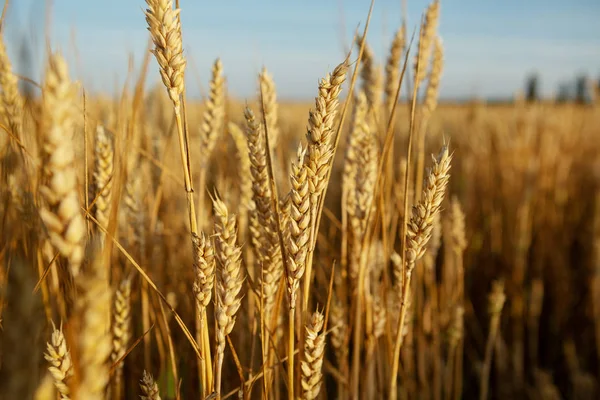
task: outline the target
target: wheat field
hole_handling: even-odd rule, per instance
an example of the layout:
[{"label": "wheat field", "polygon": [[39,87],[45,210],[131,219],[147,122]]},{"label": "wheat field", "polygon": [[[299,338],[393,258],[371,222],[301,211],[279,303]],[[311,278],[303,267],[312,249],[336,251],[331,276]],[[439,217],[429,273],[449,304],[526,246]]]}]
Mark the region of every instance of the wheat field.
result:
[{"label": "wheat field", "polygon": [[[0,399],[8,399],[344,399],[596,399],[600,394],[600,107],[593,105],[544,101],[489,104],[480,99],[461,104],[437,101],[444,63],[444,47],[437,31],[441,4],[433,0],[412,37],[406,23],[398,28],[385,59],[377,60],[369,44],[368,25],[357,30],[352,51],[321,76],[311,103],[277,101],[277,86],[266,66],[256,78],[256,97],[238,100],[227,93],[227,65],[215,59],[206,101],[186,99],[185,34],[178,5],[171,0],[146,0],[144,14],[152,42],[137,80],[115,98],[88,95],[73,77],[60,51],[49,52],[44,73],[33,93],[22,93],[2,39],[0,47]],[[161,80],[153,90],[144,90],[148,69],[159,69]]]}]

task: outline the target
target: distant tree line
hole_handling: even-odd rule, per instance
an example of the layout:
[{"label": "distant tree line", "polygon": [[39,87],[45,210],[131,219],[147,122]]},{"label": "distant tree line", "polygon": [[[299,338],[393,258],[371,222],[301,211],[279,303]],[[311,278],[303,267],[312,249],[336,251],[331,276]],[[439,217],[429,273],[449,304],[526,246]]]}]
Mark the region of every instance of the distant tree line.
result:
[{"label": "distant tree line", "polygon": [[[600,77],[596,80],[590,79],[586,74],[579,74],[571,81],[560,82],[556,95],[555,100],[560,103],[571,102],[575,102],[581,104],[588,104],[599,100],[600,92]],[[541,99],[540,90],[540,79],[538,73],[532,73],[526,78],[524,95],[527,102],[534,102]]]}]

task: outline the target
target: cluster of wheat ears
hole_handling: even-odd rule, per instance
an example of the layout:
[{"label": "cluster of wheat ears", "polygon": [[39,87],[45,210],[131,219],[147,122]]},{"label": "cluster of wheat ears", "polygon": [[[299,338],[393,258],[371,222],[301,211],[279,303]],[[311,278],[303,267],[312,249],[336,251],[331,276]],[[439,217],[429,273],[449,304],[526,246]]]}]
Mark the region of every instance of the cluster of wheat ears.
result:
[{"label": "cluster of wheat ears", "polygon": [[[286,398],[390,399],[531,398],[535,399],[596,398],[600,365],[600,267],[599,112],[592,106],[517,103],[493,108],[481,102],[437,108],[444,47],[437,33],[440,4],[433,0],[411,37],[405,22],[393,37],[385,65],[379,64],[366,39],[373,3],[363,30],[353,37],[353,50],[320,83],[306,123],[306,109],[302,105],[278,103],[274,79],[264,68],[257,79],[258,97],[243,105],[228,96],[221,60],[215,60],[207,99],[200,105],[185,99],[186,66],[179,6],[170,0],[146,0],[145,17],[153,43],[136,82],[130,79],[117,99],[85,96],[85,89],[70,80],[67,64],[59,53],[49,54],[39,96],[21,93],[2,41],[0,47],[1,175],[0,204],[0,399],[167,399]],[[156,58],[164,88],[144,93],[150,53]]]}]

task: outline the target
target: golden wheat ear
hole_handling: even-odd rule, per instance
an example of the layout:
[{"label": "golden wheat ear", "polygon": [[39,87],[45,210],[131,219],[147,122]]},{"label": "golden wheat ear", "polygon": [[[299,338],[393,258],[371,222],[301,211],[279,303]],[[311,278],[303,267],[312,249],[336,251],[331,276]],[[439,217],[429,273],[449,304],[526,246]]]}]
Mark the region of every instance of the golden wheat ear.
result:
[{"label": "golden wheat ear", "polygon": [[44,201],[40,211],[40,215],[48,231],[51,244],[67,259],[71,273],[75,278],[78,274],[84,257],[84,251],[86,228],[79,199],[77,172],[75,165],[75,150],[72,136],[75,132],[75,86],[71,83],[66,62],[59,54],[53,54],[49,58],[42,98],[43,117],[42,176],[43,183],[40,192]]},{"label": "golden wheat ear", "polygon": [[158,386],[152,375],[145,370],[144,369],[142,378],[140,381],[140,388],[143,395],[140,396],[142,400],[161,400]]}]

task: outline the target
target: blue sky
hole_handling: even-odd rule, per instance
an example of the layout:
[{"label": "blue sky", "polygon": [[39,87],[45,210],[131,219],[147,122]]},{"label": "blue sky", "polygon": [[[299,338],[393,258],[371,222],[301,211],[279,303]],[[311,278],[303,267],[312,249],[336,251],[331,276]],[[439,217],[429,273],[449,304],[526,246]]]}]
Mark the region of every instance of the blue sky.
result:
[{"label": "blue sky", "polygon": [[[211,64],[217,56],[222,58],[230,92],[239,97],[254,96],[256,89],[256,75],[265,64],[275,78],[280,97],[306,99],[314,97],[318,80],[343,59],[344,48],[357,25],[364,26],[370,0],[253,0],[181,0],[184,47],[189,60],[187,76],[188,94],[198,96],[209,80]],[[600,0],[509,0],[499,1],[465,0],[442,0],[439,31],[445,46],[445,68],[441,89],[441,97],[492,96],[510,96],[521,87],[527,74],[533,71],[539,71],[543,93],[552,95],[560,82],[572,80],[579,72],[600,79]],[[53,0],[51,19],[51,46],[60,49],[69,61],[74,78],[81,80],[89,91],[112,93],[126,81],[130,55],[137,69],[143,58],[148,38],[143,12],[145,0]],[[19,45],[25,40],[33,47],[32,58],[29,62],[15,62],[18,71],[39,81],[44,52],[45,0],[12,0],[5,27],[5,41],[14,61],[18,58]],[[391,37],[402,20],[401,0],[377,0],[368,39],[379,60],[384,61]],[[415,27],[428,1],[407,0],[409,32]],[[152,59],[149,78],[152,84],[159,81],[156,63]]]}]

